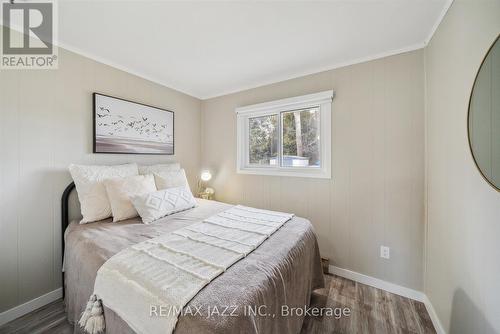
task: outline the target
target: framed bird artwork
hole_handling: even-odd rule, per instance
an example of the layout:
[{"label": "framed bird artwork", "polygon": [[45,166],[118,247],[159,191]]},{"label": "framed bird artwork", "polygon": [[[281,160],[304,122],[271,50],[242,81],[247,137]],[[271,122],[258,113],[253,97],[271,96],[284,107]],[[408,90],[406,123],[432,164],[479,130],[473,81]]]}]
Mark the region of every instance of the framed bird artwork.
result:
[{"label": "framed bird artwork", "polygon": [[93,93],[93,130],[94,134],[93,153],[100,153],[131,154],[149,154],[174,155],[174,112],[164,109],[98,93]]}]

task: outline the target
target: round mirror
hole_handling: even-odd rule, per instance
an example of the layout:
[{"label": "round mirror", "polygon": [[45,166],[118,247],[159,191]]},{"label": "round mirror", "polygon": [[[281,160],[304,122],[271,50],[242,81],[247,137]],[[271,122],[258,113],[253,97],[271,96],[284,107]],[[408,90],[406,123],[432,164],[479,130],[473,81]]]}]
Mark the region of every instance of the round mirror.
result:
[{"label": "round mirror", "polygon": [[495,188],[500,191],[500,48],[499,35],[489,50],[484,59],[476,76],[469,103],[468,124],[469,142],[471,151],[475,162],[483,177]]}]

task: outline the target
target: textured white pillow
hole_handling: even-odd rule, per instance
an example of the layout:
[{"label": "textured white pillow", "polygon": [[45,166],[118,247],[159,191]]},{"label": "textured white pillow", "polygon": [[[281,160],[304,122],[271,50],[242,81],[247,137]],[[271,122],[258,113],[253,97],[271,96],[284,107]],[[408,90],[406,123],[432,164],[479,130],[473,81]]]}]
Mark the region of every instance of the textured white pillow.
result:
[{"label": "textured white pillow", "polygon": [[133,196],[131,198],[132,203],[142,219],[143,223],[148,224],[162,217],[181,211],[186,210],[195,206],[196,206],[196,201],[188,187],[183,186],[179,187],[166,189],[143,195]]},{"label": "textured white pillow", "polygon": [[70,173],[75,183],[78,196],[81,206],[81,212],[83,217],[80,223],[85,223],[92,222],[108,218],[112,215],[111,208],[103,181],[112,178],[132,176],[138,174],[138,166],[134,163],[114,166],[91,166],[70,164],[69,169]]},{"label": "textured white pillow", "polygon": [[184,169],[181,169],[177,171],[166,171],[162,172],[154,173],[156,185],[157,189],[159,190],[177,187],[185,186],[189,188],[189,186]]},{"label": "textured white pillow", "polygon": [[130,199],[131,196],[141,195],[157,191],[153,175],[136,175],[123,178],[109,179],[104,181],[104,183],[112,210],[113,222],[116,222],[136,217],[138,214],[133,205]]},{"label": "textured white pillow", "polygon": [[138,169],[139,170],[139,174],[144,175],[150,174],[157,173],[172,171],[177,171],[181,169],[180,164],[178,163],[169,163],[167,164],[159,164],[147,166],[139,166]]}]

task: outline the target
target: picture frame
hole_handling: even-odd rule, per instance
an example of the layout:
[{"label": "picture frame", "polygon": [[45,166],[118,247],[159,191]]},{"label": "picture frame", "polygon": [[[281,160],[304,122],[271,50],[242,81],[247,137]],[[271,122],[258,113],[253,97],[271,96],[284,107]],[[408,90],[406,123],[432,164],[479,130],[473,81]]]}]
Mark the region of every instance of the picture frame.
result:
[{"label": "picture frame", "polygon": [[169,110],[104,94],[93,92],[93,153],[110,154],[128,154],[175,155],[175,138],[174,125],[175,113]]}]

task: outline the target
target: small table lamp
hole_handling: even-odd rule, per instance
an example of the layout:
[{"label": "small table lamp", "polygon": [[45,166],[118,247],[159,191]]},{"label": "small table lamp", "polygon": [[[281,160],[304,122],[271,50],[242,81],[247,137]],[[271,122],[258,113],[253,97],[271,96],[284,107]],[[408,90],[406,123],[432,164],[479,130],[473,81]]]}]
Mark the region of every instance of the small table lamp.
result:
[{"label": "small table lamp", "polygon": [[203,172],[202,170],[201,176],[201,180],[204,182],[208,182],[212,177],[211,173],[209,172],[211,171],[205,170]]},{"label": "small table lamp", "polygon": [[212,175],[209,170],[204,170],[201,172],[200,179],[198,189],[199,190],[198,197],[204,199],[212,200],[214,197],[215,192],[213,188],[211,188],[207,187],[203,188],[204,184],[210,180],[211,180],[212,176]]}]

